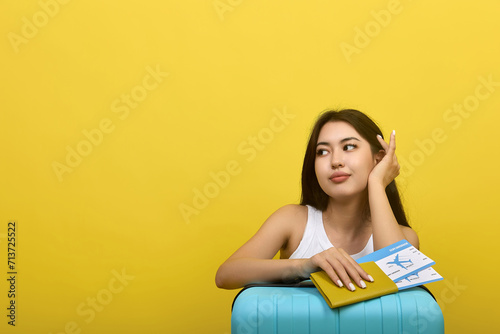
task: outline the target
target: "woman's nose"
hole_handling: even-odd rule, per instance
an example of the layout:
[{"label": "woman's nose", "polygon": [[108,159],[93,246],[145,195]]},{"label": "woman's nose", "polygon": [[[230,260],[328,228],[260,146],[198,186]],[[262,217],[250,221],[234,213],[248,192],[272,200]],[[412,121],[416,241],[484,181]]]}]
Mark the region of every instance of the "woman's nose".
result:
[{"label": "woman's nose", "polygon": [[341,154],[332,154],[332,160],[331,162],[332,168],[336,169],[337,168],[344,167],[343,159]]}]

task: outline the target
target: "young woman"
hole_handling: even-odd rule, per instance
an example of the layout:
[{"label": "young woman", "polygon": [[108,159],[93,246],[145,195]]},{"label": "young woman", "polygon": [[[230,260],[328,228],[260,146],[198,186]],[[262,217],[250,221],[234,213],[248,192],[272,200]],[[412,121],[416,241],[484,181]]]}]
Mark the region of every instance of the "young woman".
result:
[{"label": "young woman", "polygon": [[[216,274],[216,286],[227,289],[239,288],[251,283],[290,281],[308,277],[312,272],[324,270],[338,286],[345,286],[353,292],[356,288],[350,279],[360,288],[366,288],[364,280],[374,281],[354,260],[405,238],[418,249],[419,243],[417,234],[409,227],[394,179],[399,173],[399,165],[395,154],[396,144],[394,130],[388,144],[382,138],[380,129],[369,117],[357,110],[346,109],[338,111],[327,111],[318,118],[311,133],[304,159],[302,173],[302,194],[301,205],[287,205],[279,209],[267,219],[257,233],[223,263]],[[273,258],[280,250],[280,259]]]}]

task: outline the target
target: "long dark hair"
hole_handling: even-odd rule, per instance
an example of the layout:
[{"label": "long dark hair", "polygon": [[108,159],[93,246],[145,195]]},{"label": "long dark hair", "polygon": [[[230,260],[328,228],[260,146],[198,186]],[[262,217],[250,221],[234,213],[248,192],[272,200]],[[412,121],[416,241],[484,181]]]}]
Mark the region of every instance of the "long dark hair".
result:
[{"label": "long dark hair", "polygon": [[[376,137],[379,133],[382,137],[382,132],[372,119],[360,111],[352,109],[343,109],[341,110],[330,110],[321,114],[317,120],[311,132],[303,163],[302,174],[302,188],[301,205],[310,205],[321,211],[325,211],[328,204],[329,196],[323,191],[318,182],[315,170],[316,148],[319,134],[323,126],[329,122],[345,122],[349,124],[366,140],[370,143],[371,148],[373,155],[383,149]],[[404,209],[402,205],[400,195],[394,179],[385,189],[387,196],[396,219],[399,224],[405,226],[409,226]]]}]

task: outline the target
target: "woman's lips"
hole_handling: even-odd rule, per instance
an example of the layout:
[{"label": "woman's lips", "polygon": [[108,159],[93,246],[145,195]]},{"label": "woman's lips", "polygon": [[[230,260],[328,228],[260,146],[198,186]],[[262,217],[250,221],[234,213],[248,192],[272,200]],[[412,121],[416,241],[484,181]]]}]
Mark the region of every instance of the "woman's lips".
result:
[{"label": "woman's lips", "polygon": [[335,183],[339,183],[343,182],[349,178],[350,176],[349,174],[342,172],[336,172],[331,175],[330,180]]}]

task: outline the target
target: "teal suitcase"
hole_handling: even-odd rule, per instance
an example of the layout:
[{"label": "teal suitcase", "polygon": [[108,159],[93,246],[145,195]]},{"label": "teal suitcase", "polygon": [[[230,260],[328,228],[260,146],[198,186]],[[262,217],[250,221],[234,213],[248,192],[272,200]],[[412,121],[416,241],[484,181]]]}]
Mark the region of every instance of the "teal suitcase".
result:
[{"label": "teal suitcase", "polygon": [[261,286],[257,285],[243,289],[234,299],[231,319],[231,334],[238,334],[352,334],[414,334],[418,333],[435,334],[444,334],[444,319],[440,308],[430,292],[426,288],[418,287],[400,291],[396,293],[334,309],[329,307],[317,289],[313,286],[291,286],[269,285]]}]

